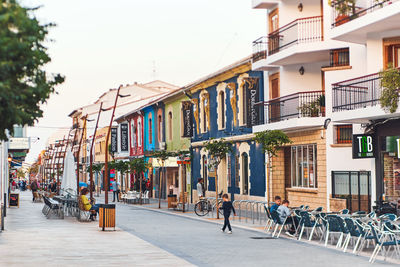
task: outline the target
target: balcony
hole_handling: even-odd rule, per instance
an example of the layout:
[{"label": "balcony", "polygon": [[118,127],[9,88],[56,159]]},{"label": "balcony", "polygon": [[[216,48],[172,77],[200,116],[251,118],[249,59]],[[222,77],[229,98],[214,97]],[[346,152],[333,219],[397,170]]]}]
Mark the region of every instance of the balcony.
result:
[{"label": "balcony", "polygon": [[368,33],[381,32],[396,29],[398,29],[398,22],[400,18],[400,0],[355,0],[352,4],[347,0],[337,0],[332,2],[332,28],[331,35],[332,39],[362,44],[366,43]]},{"label": "balcony", "polygon": [[254,41],[253,42],[252,66],[252,69],[256,71],[267,71],[277,67],[279,66],[270,65],[266,62],[268,53],[268,37],[263,36]]},{"label": "balcony", "polygon": [[381,79],[379,73],[376,73],[368,75],[332,84],[332,96],[333,100],[332,107],[333,114],[332,115],[332,120],[339,122],[364,123],[368,122],[372,120],[387,118],[400,115],[397,113],[387,113],[381,108],[379,100],[382,92]]},{"label": "balcony", "polygon": [[255,127],[255,131],[269,129],[295,129],[313,127],[323,124],[325,113],[325,96],[324,91],[310,91],[306,92],[300,92],[273,99],[266,102],[258,103],[264,105],[265,120],[260,122],[258,126]]},{"label": "balcony", "polygon": [[252,0],[252,8],[255,9],[269,9],[273,7],[281,2],[280,0]]}]

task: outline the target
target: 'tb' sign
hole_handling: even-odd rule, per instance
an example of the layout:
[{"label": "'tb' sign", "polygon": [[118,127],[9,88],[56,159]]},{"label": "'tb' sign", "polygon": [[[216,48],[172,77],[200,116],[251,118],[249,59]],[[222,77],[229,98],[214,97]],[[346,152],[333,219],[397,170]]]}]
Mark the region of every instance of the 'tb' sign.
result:
[{"label": "'tb' sign", "polygon": [[368,135],[358,134],[357,135],[353,135],[353,159],[368,158],[374,158],[375,156],[375,144],[374,139],[372,135]]}]

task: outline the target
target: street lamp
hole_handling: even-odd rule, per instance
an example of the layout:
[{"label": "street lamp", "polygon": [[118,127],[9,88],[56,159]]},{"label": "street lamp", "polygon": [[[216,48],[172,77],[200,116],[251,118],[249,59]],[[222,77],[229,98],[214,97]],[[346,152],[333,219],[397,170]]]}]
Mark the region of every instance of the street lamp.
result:
[{"label": "street lamp", "polygon": [[130,96],[131,95],[121,95],[119,94],[120,90],[122,87],[122,85],[120,85],[117,91],[114,104],[109,126],[107,133],[106,139],[105,154],[105,169],[104,182],[105,200],[105,204],[108,204],[108,199],[109,183],[108,164],[108,149],[110,134],[113,120],[118,99],[120,97],[122,98]]}]

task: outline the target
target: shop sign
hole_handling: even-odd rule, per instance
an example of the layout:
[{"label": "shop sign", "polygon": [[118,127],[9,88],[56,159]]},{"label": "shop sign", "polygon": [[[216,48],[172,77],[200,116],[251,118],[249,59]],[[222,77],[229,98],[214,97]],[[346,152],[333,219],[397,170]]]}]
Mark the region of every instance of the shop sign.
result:
[{"label": "shop sign", "polygon": [[126,123],[122,124],[121,125],[121,151],[128,151],[128,124],[124,124]]},{"label": "shop sign", "polygon": [[255,77],[247,77],[249,78],[244,78],[244,88],[246,96],[247,116],[247,127],[251,127],[255,125],[259,122],[260,113],[259,111],[259,107],[255,104],[260,101],[259,100],[259,78]]},{"label": "shop sign", "polygon": [[193,112],[192,105],[191,101],[183,101],[182,104],[183,125],[183,137],[192,137],[193,133]]},{"label": "shop sign", "polygon": [[375,148],[374,139],[372,135],[368,135],[358,134],[357,135],[353,135],[353,159],[372,158],[376,157],[375,156]]},{"label": "shop sign", "polygon": [[112,129],[111,127],[111,147],[110,152],[112,153],[116,153],[117,151],[117,128],[113,127]]},{"label": "shop sign", "polygon": [[21,138],[9,138],[9,150],[26,150],[30,149],[30,142],[29,138],[23,137]]}]

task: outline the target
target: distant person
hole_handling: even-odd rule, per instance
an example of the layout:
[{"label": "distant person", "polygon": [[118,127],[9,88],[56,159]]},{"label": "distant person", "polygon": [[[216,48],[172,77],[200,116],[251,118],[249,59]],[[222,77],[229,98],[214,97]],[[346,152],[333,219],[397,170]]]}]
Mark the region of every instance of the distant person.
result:
[{"label": "distant person", "polygon": [[37,190],[38,192],[38,186],[37,181],[38,180],[34,179],[31,184],[30,186],[32,193],[33,198],[32,199],[33,203],[35,201],[35,197]]},{"label": "distant person", "polygon": [[83,188],[81,191],[81,198],[83,206],[86,211],[95,211],[94,215],[93,213],[90,214],[90,218],[93,222],[95,220],[95,216],[98,214],[99,210],[99,206],[98,204],[92,205],[90,203],[86,195],[87,195],[89,191],[87,188]]},{"label": "distant person", "polygon": [[54,193],[57,191],[57,184],[55,179],[54,178],[50,186],[50,190],[53,194]]},{"label": "distant person", "polygon": [[271,206],[270,211],[271,212],[278,209],[281,204],[281,197],[279,196],[275,196],[274,201],[276,202]]},{"label": "distant person", "polygon": [[228,234],[232,234],[232,230],[229,219],[232,210],[234,214],[236,217],[236,213],[235,210],[231,201],[229,201],[229,197],[228,194],[223,194],[222,198],[223,200],[222,208],[224,217],[224,224],[222,229],[221,230],[223,233],[225,230],[227,226],[228,228]]},{"label": "distant person", "polygon": [[197,189],[197,194],[199,199],[203,198],[204,196],[203,184],[203,180],[202,178],[198,178]]},{"label": "distant person", "polygon": [[113,201],[114,203],[116,198],[118,203],[119,201],[119,184],[115,179],[111,184],[113,192]]}]

